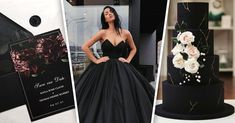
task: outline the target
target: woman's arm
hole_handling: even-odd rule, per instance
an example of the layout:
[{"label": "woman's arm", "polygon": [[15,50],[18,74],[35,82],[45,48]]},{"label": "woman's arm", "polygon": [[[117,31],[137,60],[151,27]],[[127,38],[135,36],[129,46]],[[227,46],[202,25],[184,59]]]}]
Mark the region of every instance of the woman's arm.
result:
[{"label": "woman's arm", "polygon": [[137,51],[136,47],[134,43],[134,41],[130,32],[127,30],[126,32],[127,40],[126,40],[128,43],[130,48],[130,52],[128,57],[126,59],[128,62],[129,64],[136,53]]},{"label": "woman's arm", "polygon": [[93,54],[90,49],[90,48],[93,44],[99,40],[101,40],[104,33],[104,32],[105,31],[101,30],[97,32],[92,38],[87,41],[82,45],[82,49],[90,60],[96,64],[98,64],[102,62],[104,62],[108,60],[107,58],[103,58],[97,59]]}]

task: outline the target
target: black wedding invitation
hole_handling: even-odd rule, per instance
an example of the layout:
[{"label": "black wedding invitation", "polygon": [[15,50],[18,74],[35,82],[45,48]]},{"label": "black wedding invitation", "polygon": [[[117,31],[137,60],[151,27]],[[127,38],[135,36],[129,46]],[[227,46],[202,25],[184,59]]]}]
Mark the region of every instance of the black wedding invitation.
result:
[{"label": "black wedding invitation", "polygon": [[26,104],[32,121],[60,112],[73,108],[74,108],[74,102],[72,89],[71,76],[69,65],[68,58],[67,48],[62,35],[59,29],[35,36],[26,40],[21,41],[10,45],[11,51],[11,58],[14,65],[15,71],[19,73],[19,77],[23,90],[26,100]]}]

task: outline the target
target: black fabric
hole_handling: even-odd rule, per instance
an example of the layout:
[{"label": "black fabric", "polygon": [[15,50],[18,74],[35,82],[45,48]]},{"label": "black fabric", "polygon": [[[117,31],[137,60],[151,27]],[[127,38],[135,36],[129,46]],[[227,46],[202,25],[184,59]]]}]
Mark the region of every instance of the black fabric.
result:
[{"label": "black fabric", "polygon": [[109,40],[105,40],[102,45],[103,53],[111,58],[109,61],[98,64],[91,63],[76,83],[76,92],[78,107],[80,122],[83,123],[150,123],[152,110],[154,93],[154,89],[150,85],[146,79],[130,64],[121,62],[116,58],[121,57],[125,57],[127,44],[123,41],[118,44],[119,45],[114,46]]},{"label": "black fabric", "polygon": [[136,69],[150,82],[151,82],[155,80],[154,73],[153,74],[154,69],[153,71],[154,66],[152,65],[138,65],[140,66]]}]

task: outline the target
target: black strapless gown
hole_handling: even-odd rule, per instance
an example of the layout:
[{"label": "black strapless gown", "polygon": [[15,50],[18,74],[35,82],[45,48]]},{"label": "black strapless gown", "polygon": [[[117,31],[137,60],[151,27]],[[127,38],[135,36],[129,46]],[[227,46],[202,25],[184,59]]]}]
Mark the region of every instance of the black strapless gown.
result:
[{"label": "black strapless gown", "polygon": [[146,78],[143,77],[132,65],[128,63],[124,63],[118,60],[119,57],[126,57],[127,53],[127,44],[123,41],[118,44],[119,45],[114,46],[109,40],[105,40],[102,45],[103,56],[109,56],[110,60],[106,62],[98,64],[91,63],[84,72],[76,83],[76,92],[78,108],[80,123],[151,123],[151,118],[152,110],[154,95],[154,89],[151,87]]}]

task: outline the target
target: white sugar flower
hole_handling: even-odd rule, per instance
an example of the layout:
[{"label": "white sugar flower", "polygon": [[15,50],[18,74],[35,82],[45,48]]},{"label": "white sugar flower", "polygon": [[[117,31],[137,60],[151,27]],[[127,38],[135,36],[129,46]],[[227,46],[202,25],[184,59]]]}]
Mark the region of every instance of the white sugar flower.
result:
[{"label": "white sugar flower", "polygon": [[197,61],[197,60],[193,58],[191,59],[187,59],[189,60],[185,61],[185,71],[186,71],[193,74],[196,73],[197,73],[198,70],[200,65]]},{"label": "white sugar flower", "polygon": [[188,53],[189,58],[193,58],[198,59],[200,55],[200,53],[198,49],[196,49],[198,48],[192,45],[187,45],[184,51],[187,55]]},{"label": "white sugar flower", "polygon": [[179,32],[177,36],[177,40],[180,41],[180,35],[183,33]]},{"label": "white sugar flower", "polygon": [[179,53],[175,55],[172,61],[174,65],[174,67],[182,69],[183,67],[184,69],[184,64],[185,60],[184,60],[182,55]]},{"label": "white sugar flower", "polygon": [[185,47],[181,44],[179,44],[177,43],[173,49],[170,51],[174,54],[172,55],[175,55],[179,53],[184,51]]},{"label": "white sugar flower", "polygon": [[194,42],[195,36],[191,33],[193,32],[187,31],[184,32],[179,35],[179,37],[177,36],[179,40],[182,44],[192,44],[190,43]]}]

